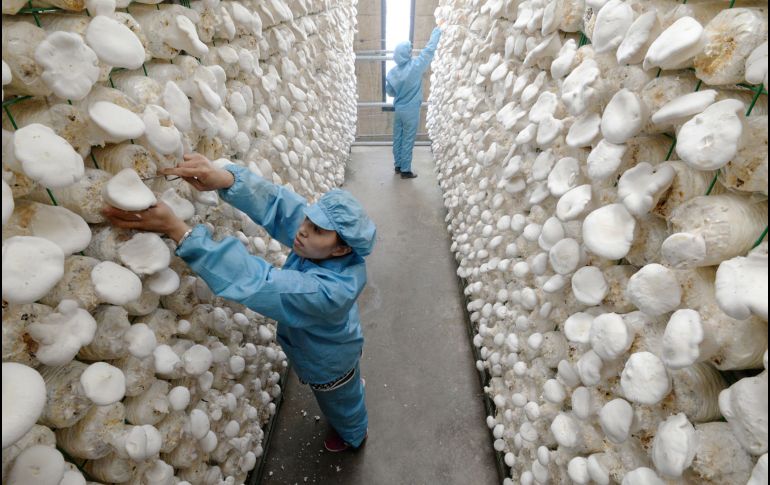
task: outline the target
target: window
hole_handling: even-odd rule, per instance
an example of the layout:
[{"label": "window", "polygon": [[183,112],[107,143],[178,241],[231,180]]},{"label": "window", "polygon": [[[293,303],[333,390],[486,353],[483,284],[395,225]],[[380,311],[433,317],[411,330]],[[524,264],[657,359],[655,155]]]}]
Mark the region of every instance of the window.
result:
[{"label": "window", "polygon": [[[385,49],[392,52],[398,44],[407,40],[413,41],[414,0],[382,0],[385,13],[385,25],[384,29],[385,37]],[[387,60],[385,64],[383,72],[383,91],[384,101],[388,103],[393,103],[393,98],[387,95],[384,89],[385,81],[385,77],[388,71],[396,65],[393,60]],[[392,57],[392,53],[388,55]]]}]

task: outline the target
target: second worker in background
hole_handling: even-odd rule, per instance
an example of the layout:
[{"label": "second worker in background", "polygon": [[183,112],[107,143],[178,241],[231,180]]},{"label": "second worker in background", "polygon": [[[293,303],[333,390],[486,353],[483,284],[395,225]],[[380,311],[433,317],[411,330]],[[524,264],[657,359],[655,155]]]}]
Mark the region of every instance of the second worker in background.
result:
[{"label": "second worker in background", "polygon": [[400,174],[402,179],[413,178],[418,176],[411,170],[412,154],[420,119],[420,111],[423,97],[422,90],[422,78],[433,58],[442,32],[440,27],[436,27],[432,32],[429,42],[419,55],[411,58],[412,44],[408,41],[400,43],[394,50],[394,59],[397,65],[388,72],[386,78],[386,91],[388,95],[394,97],[394,105],[395,113],[393,131],[393,150],[395,169],[396,174]]}]

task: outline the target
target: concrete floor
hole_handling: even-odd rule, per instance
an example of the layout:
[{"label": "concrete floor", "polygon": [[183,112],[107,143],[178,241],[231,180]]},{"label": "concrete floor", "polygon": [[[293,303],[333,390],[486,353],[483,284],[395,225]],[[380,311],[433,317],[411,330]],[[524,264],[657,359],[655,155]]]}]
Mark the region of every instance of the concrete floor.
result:
[{"label": "concrete floor", "polygon": [[367,258],[369,282],[360,299],[361,318],[366,341],[361,366],[366,385],[370,425],[367,443],[359,452],[331,454],[322,449],[327,426],[308,387],[300,384],[292,371],[289,378],[269,449],[261,483],[286,485],[310,483],[323,484],[499,484],[489,432],[486,426],[482,392],[472,355],[453,258],[450,253],[440,190],[436,182],[431,154],[427,147],[416,148],[413,169],[420,177],[405,181],[394,175],[390,147],[356,147],[353,152],[345,187],[360,199],[378,227],[378,240],[374,253]]}]

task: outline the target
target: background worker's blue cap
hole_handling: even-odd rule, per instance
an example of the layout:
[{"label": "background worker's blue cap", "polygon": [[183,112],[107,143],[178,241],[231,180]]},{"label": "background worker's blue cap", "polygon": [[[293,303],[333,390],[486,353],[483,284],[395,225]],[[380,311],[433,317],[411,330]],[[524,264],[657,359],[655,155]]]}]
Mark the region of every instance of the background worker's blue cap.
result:
[{"label": "background worker's blue cap", "polygon": [[315,224],[323,229],[336,231],[346,244],[352,248],[359,256],[364,257],[371,253],[375,243],[376,233],[376,228],[373,222],[366,214],[362,206],[349,192],[338,189],[334,189],[324,194],[315,204],[306,206],[304,210],[305,215]]}]

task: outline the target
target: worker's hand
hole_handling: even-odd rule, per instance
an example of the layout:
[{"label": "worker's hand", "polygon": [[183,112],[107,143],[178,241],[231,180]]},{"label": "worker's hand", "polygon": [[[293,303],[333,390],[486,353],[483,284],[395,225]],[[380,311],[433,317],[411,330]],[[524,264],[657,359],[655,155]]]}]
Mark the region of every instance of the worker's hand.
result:
[{"label": "worker's hand", "polygon": [[169,237],[178,242],[189,228],[187,224],[176,216],[170,207],[161,201],[158,201],[157,204],[143,211],[126,211],[111,206],[107,206],[102,210],[102,214],[106,217],[111,224],[120,228],[161,233]]},{"label": "worker's hand", "polygon": [[176,175],[181,177],[199,191],[206,191],[229,188],[234,182],[234,176],[228,171],[215,166],[204,156],[198,153],[190,153],[184,155],[184,161],[180,163],[174,168],[167,168],[159,170],[159,173],[165,175]]},{"label": "worker's hand", "polygon": [[437,26],[443,30],[443,26],[446,22],[445,18],[442,17],[437,20]]}]

